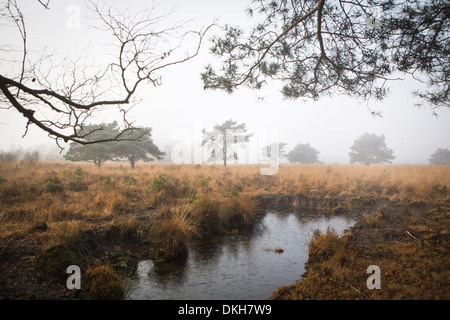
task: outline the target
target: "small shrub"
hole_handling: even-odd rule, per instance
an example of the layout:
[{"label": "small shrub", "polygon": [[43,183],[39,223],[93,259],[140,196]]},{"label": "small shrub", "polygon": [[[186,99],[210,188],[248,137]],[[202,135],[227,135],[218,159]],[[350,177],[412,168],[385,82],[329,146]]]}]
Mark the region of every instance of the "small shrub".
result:
[{"label": "small shrub", "polygon": [[110,176],[106,176],[103,180],[103,183],[106,185],[110,185],[112,184],[112,180]]},{"label": "small shrub", "polygon": [[239,186],[235,186],[232,190],[227,192],[226,195],[226,196],[230,198],[237,197],[239,196],[239,194],[242,190],[243,189]]},{"label": "small shrub", "polygon": [[388,180],[390,176],[389,172],[386,171],[388,170],[384,169],[382,173],[380,175],[381,179],[386,180],[387,178]]},{"label": "small shrub", "polygon": [[79,166],[73,172],[69,170],[65,170],[65,168],[61,173],[64,177],[72,179],[78,179],[76,180],[82,179],[85,173]]},{"label": "small shrub", "polygon": [[235,189],[232,190],[226,193],[226,196],[230,198],[237,197],[239,196],[239,191]]},{"label": "small shrub", "polygon": [[183,181],[182,184],[181,188],[181,192],[185,194],[186,193],[190,190],[190,186],[188,182],[187,181]]},{"label": "small shrub", "polygon": [[448,185],[442,185],[442,186],[438,184],[436,184],[432,186],[432,190],[437,194],[439,195],[443,195],[447,194],[448,189],[447,186]]},{"label": "small shrub", "polygon": [[78,166],[75,171],[74,173],[74,177],[78,178],[82,178],[84,173],[84,171]]},{"label": "small shrub", "polygon": [[154,179],[150,187],[150,191],[160,191],[169,186],[169,180],[167,176],[167,175],[159,173],[158,177],[154,177]]},{"label": "small shrub", "polygon": [[135,179],[131,177],[129,177],[125,182],[124,184],[130,186],[135,184],[136,183],[136,179]]},{"label": "small shrub", "polygon": [[58,192],[63,190],[61,189],[63,189],[59,180],[55,177],[51,178],[44,178],[41,183],[41,184],[43,191],[48,192]]},{"label": "small shrub", "polygon": [[201,179],[200,178],[197,182],[201,187],[205,187],[208,186],[209,182],[212,179],[210,178],[212,177],[209,176],[205,177]]},{"label": "small shrub", "polygon": [[192,203],[194,205],[198,205],[200,202],[200,196],[199,194],[195,194],[194,199]]},{"label": "small shrub", "polygon": [[68,178],[72,177],[72,172],[67,170],[63,170],[61,173],[64,177],[68,177]]}]

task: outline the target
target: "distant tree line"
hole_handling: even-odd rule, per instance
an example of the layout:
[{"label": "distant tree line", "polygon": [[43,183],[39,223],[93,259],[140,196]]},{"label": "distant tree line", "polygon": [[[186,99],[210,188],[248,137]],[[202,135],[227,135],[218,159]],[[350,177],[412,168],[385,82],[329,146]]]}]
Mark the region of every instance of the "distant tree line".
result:
[{"label": "distant tree line", "polygon": [[35,149],[25,150],[22,148],[12,148],[6,151],[4,150],[0,150],[0,162],[9,162],[18,161],[35,162],[44,160],[48,161],[55,160],[60,160],[60,156],[58,156],[57,152],[47,151],[40,149]]},{"label": "distant tree line", "polygon": [[[237,153],[232,150],[233,145],[245,145],[253,135],[248,133],[244,123],[240,124],[230,119],[221,124],[217,124],[211,131],[202,130],[203,137],[202,146],[207,146],[210,157],[206,162],[221,160],[226,168],[228,160],[237,160]],[[378,136],[375,134],[366,133],[356,139],[350,149],[350,163],[362,163],[367,165],[381,163],[390,163],[395,157],[392,150],[387,148],[384,135]],[[299,143],[290,151],[287,154],[285,150],[287,144],[283,142],[278,142],[262,147],[262,157],[268,159],[275,156],[273,147],[278,150],[277,155],[280,159],[285,158],[291,163],[313,164],[320,163],[319,158],[319,151],[317,150],[308,143],[304,144]]]},{"label": "distant tree line", "polygon": [[[356,139],[350,149],[350,163],[361,163],[367,165],[381,163],[390,163],[395,158],[392,150],[387,148],[385,141],[385,137],[383,135],[379,136],[372,134],[366,133]],[[285,156],[290,163],[312,164],[321,163],[319,160],[319,151],[317,150],[308,143],[304,144],[299,143],[289,152]],[[284,148],[286,144],[284,143],[280,143]],[[280,154],[284,155],[284,151]]]},{"label": "distant tree line", "polygon": [[[365,133],[356,139],[350,149],[349,155],[351,164],[355,163],[359,163],[367,165],[375,164],[390,163],[395,159],[393,152],[393,150],[387,147],[384,135],[380,135]],[[280,158],[285,157],[291,163],[296,163],[309,164],[320,163],[318,158],[319,152],[308,143],[304,144],[297,144],[291,151],[286,154],[284,150],[286,143],[279,143],[280,149]],[[439,148],[433,153],[429,159],[430,164],[437,165],[450,165],[450,150],[441,148]],[[269,146],[263,147],[263,156],[270,156]]]},{"label": "distant tree line", "polygon": [[[120,134],[124,140],[87,144],[71,143],[68,151],[64,156],[65,160],[93,162],[98,168],[108,161],[128,161],[133,169],[138,161],[145,161],[162,160],[166,153],[161,151],[154,143],[152,137],[152,128],[146,127],[138,127],[123,134],[116,121],[109,123],[97,124],[84,126],[77,134],[84,137],[87,141],[107,140]],[[228,161],[239,160],[235,147],[244,147],[255,134],[248,133],[245,123],[238,124],[237,121],[230,119],[221,124],[217,124],[211,131],[202,130],[203,137],[202,146],[206,147],[209,156],[206,162],[222,162],[226,168]],[[393,150],[387,147],[384,135],[378,135],[371,133],[365,133],[355,139],[349,153],[351,164],[358,163],[369,165],[374,164],[391,163],[395,158]],[[287,143],[277,142],[263,147],[261,155],[263,159],[269,159],[276,156],[280,159],[285,158],[291,163],[314,164],[321,163],[319,159],[319,151],[307,143],[299,143],[290,151],[286,152]],[[44,159],[40,150],[29,150],[18,149],[7,151],[0,151],[0,162],[7,162],[20,160],[34,162]],[[431,156],[428,160],[432,165],[450,165],[450,150],[439,148]]]},{"label": "distant tree line", "polygon": [[[152,128],[140,128],[127,134],[137,141],[115,141],[89,145],[83,145],[72,143],[69,150],[65,156],[66,160],[77,161],[91,161],[99,167],[106,161],[128,161],[133,169],[137,161],[144,161],[161,160],[166,153],[159,150],[152,140],[151,133]],[[209,156],[206,162],[222,162],[226,168],[228,161],[239,160],[235,147],[244,147],[255,134],[248,133],[245,123],[238,124],[238,122],[231,119],[216,125],[210,130],[202,129],[202,146],[207,148]],[[393,150],[387,147],[385,136],[372,133],[365,133],[355,139],[349,153],[350,163],[360,163],[365,165],[391,163],[395,158]],[[278,142],[262,148],[262,158],[268,159],[274,156],[272,148],[277,148],[279,160],[286,158],[290,163],[309,164],[320,164],[319,156],[320,152],[308,143],[299,143],[290,151],[286,152],[287,143]],[[84,138],[96,140],[106,139],[120,132],[116,122],[108,124],[86,126],[85,130],[90,134]],[[432,165],[450,165],[450,151],[446,149],[438,149],[429,160]]]}]

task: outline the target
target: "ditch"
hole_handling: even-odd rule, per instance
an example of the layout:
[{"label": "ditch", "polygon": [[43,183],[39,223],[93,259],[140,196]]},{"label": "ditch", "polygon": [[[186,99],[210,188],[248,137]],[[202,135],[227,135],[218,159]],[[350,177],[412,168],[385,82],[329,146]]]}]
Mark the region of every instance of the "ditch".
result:
[{"label": "ditch", "polygon": [[290,284],[298,280],[305,271],[305,264],[308,258],[308,245],[313,233],[317,229],[324,233],[329,226],[341,235],[357,221],[352,217],[335,215],[331,216],[317,213],[268,211],[255,225],[252,230],[215,238],[195,244],[190,250],[189,257],[181,262],[163,263],[146,260],[140,261],[134,275],[128,280],[126,298],[131,300],[162,299],[218,299],[229,300],[268,299],[275,290],[282,285]]}]

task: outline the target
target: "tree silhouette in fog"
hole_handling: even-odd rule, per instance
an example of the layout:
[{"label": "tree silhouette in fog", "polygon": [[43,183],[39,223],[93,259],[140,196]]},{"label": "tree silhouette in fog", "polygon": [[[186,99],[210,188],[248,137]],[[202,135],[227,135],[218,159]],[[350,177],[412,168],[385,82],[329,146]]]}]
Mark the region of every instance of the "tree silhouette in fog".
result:
[{"label": "tree silhouette in fog", "polygon": [[350,163],[357,163],[357,162],[368,165],[372,164],[389,163],[396,158],[393,154],[393,150],[387,148],[384,135],[377,136],[376,134],[365,133],[356,139],[353,144],[350,148],[349,157],[350,155]]},{"label": "tree silhouette in fog", "polygon": [[[135,128],[124,133],[125,141],[109,141],[92,144],[81,144],[72,142],[68,151],[64,156],[66,160],[75,161],[84,161],[93,162],[97,167],[101,167],[106,161],[128,161],[133,170],[137,161],[142,161],[147,162],[156,159],[161,159],[165,154],[153,143],[151,135],[152,128]],[[82,130],[90,133],[84,137],[87,139],[91,139],[95,141],[104,140],[108,140],[112,137],[116,136],[121,131],[116,121],[109,124],[90,125],[84,126]],[[83,131],[78,134],[83,135]]]},{"label": "tree silhouette in fog", "polygon": [[442,149],[444,148],[438,148],[431,156],[429,160],[431,164],[436,165],[450,165],[450,150],[446,149],[448,148]]},{"label": "tree silhouette in fog", "polygon": [[318,157],[319,153],[315,148],[311,147],[309,143],[305,143],[307,144],[298,144],[294,147],[295,148],[288,153],[287,153],[286,157],[290,163],[298,163],[309,164],[318,163],[319,161]]},{"label": "tree silhouette in fog", "polygon": [[222,161],[225,167],[227,166],[227,160],[238,160],[238,153],[232,148],[239,147],[244,147],[245,145],[254,134],[252,133],[248,134],[245,123],[238,124],[237,121],[230,119],[221,124],[217,124],[211,131],[202,130],[203,139],[202,140],[202,146],[206,146],[210,156],[207,162],[216,161]]}]

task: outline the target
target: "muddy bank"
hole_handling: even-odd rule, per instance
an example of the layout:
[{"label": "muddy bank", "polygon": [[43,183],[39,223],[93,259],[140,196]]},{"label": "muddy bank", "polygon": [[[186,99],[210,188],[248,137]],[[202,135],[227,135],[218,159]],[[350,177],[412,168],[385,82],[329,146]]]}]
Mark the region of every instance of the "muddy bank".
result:
[{"label": "muddy bank", "polygon": [[[102,221],[92,221],[92,229],[79,235],[75,241],[59,244],[46,249],[46,243],[48,239],[45,234],[45,224],[41,224],[40,228],[33,228],[27,235],[13,236],[4,240],[0,249],[0,299],[26,300],[35,299],[83,299],[90,298],[85,285],[84,276],[89,267],[102,266],[110,266],[117,274],[125,276],[131,273],[135,268],[140,260],[148,258],[150,244],[148,240],[133,232],[128,232],[118,226],[112,226]],[[69,265],[76,265],[80,267],[82,277],[81,290],[69,290],[65,284],[70,274],[65,273]]]},{"label": "muddy bank", "polygon": [[336,214],[348,214],[357,217],[363,217],[365,212],[384,200],[378,200],[372,197],[348,196],[331,196],[327,195],[322,197],[317,196],[313,197],[309,197],[304,195],[266,195],[257,197],[257,200],[260,207],[266,210],[293,211],[319,211],[323,213]]}]

